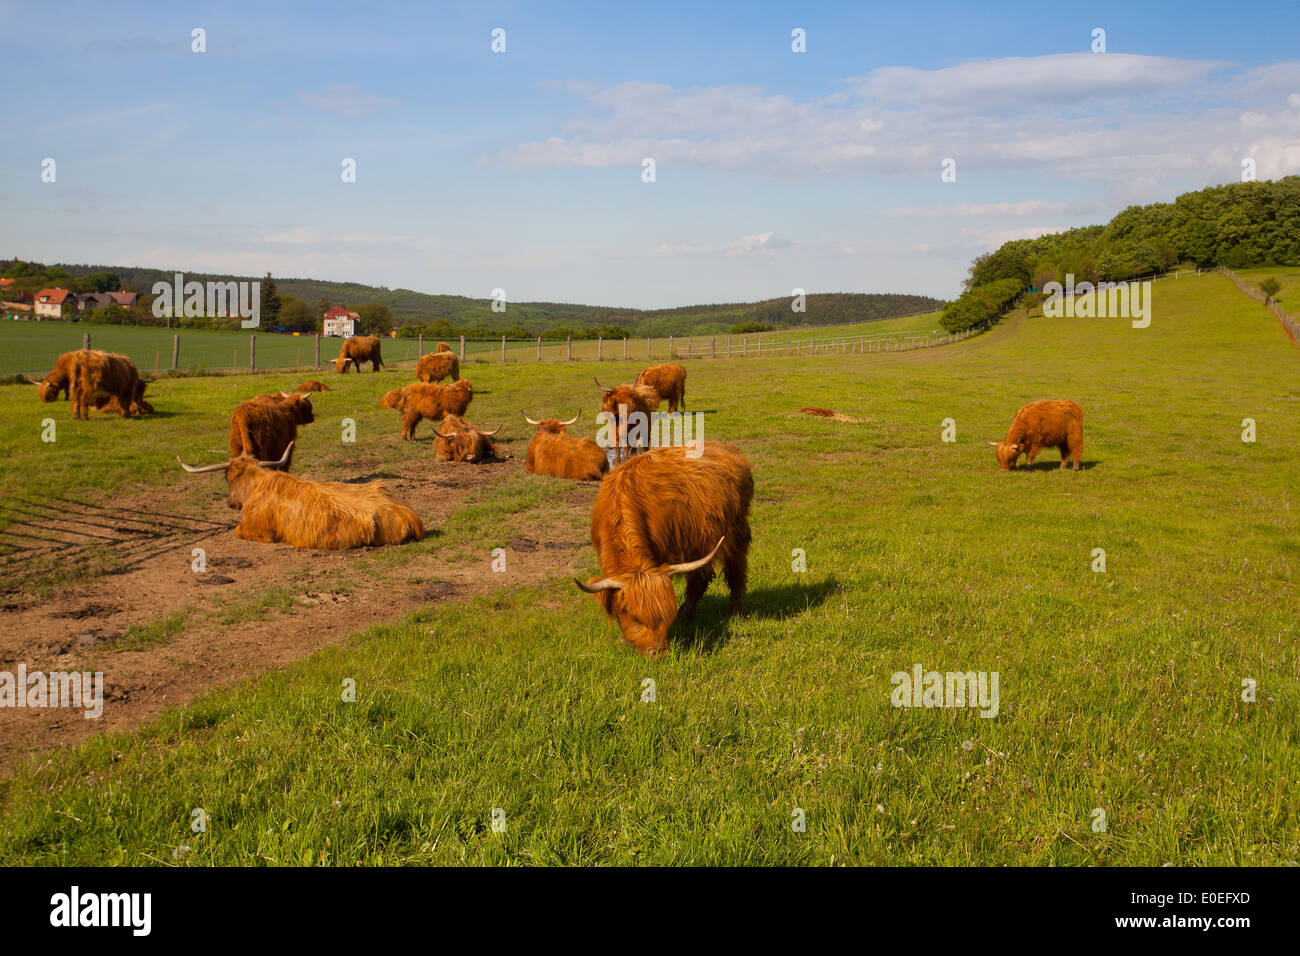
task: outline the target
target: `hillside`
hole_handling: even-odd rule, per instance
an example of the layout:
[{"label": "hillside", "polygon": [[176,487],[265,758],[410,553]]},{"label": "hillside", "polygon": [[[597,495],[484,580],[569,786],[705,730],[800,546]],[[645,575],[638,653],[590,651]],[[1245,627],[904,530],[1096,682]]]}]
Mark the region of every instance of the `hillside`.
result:
[{"label": "hillside", "polygon": [[[446,322],[456,331],[485,330],[524,337],[555,329],[590,329],[600,326],[616,326],[638,337],[695,334],[720,334],[741,323],[759,323],[781,327],[834,325],[868,321],[935,310],[944,302],[929,296],[902,294],[821,293],[808,295],[806,312],[791,312],[789,297],[750,303],[717,303],[656,310],[546,302],[511,302],[506,313],[492,312],[490,300],[315,279],[274,277],[279,294],[297,298],[316,310],[322,301],[354,308],[366,303],[380,303],[388,307],[398,325]],[[58,268],[77,279],[96,274],[116,275],[122,288],[148,293],[156,281],[172,281],[176,270],[109,265],[59,264],[48,268]],[[185,272],[187,280],[249,281],[259,277]],[[13,264],[0,261],[0,275]]]}]

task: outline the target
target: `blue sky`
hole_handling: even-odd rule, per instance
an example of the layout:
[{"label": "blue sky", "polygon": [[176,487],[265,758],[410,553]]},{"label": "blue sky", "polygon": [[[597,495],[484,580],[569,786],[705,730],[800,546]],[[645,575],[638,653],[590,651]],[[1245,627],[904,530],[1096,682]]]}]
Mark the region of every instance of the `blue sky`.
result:
[{"label": "blue sky", "polygon": [[[1300,1],[1248,7],[1203,4],[894,4],[239,4],[0,3],[0,43],[6,75],[0,155],[0,256],[320,278],[486,297],[500,286],[510,299],[653,307],[789,296],[792,289],[956,295],[971,257],[1009,239],[1104,220],[1128,204],[1170,200],[1182,191],[1240,179],[1242,158],[1254,158],[1260,179],[1300,172]],[[791,52],[791,29],[806,30],[807,53]],[[205,29],[207,53],[191,53],[191,30]],[[491,53],[491,30],[506,30],[506,53]],[[656,182],[642,183],[641,160],[656,159]],[[940,182],[943,159],[956,159],[956,182]],[[341,182],[343,159],[356,160],[357,182]],[[1090,52],[1096,27],[1106,30],[1106,53]],[[46,157],[56,160],[57,182],[40,181]]]}]

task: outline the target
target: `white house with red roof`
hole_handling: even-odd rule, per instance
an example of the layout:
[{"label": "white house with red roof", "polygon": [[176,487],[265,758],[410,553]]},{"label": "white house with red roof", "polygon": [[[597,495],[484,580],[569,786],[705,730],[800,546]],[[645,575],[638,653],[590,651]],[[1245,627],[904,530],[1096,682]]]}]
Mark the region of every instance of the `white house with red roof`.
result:
[{"label": "white house with red roof", "polygon": [[34,307],[35,315],[39,317],[62,318],[64,306],[70,306],[75,309],[77,305],[76,295],[68,290],[62,289],[43,289],[36,294]]},{"label": "white house with red roof", "polygon": [[325,336],[351,337],[356,335],[360,320],[359,313],[351,312],[340,306],[336,306],[323,313],[323,322],[322,331]]}]

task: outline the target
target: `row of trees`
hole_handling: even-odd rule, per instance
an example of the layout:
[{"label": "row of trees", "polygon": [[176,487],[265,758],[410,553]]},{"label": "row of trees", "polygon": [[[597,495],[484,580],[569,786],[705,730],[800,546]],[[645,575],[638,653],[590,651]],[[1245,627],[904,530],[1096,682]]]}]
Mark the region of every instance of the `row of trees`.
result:
[{"label": "row of trees", "polygon": [[1087,226],[1028,240],[1014,240],[973,261],[966,283],[967,290],[999,279],[1013,279],[1041,290],[1046,281],[1063,281],[1068,272],[1077,281],[1117,281],[1165,271],[1185,261],[1203,267],[1223,266],[1234,269],[1262,265],[1300,265],[1300,175],[1274,181],[1250,182],[1212,187],[1178,196],[1174,202],[1128,207],[1103,226]]},{"label": "row of trees", "polygon": [[945,306],[941,313],[940,324],[946,331],[954,332],[964,331],[1003,314],[1025,290],[1025,285],[1017,278],[1008,278],[996,280],[969,288],[957,299]]},{"label": "row of trees", "polygon": [[455,326],[446,319],[440,318],[427,323],[408,323],[399,327],[397,334],[402,338],[414,338],[421,335],[426,339],[452,339],[463,335],[468,339],[500,339],[503,335],[508,339],[516,340],[541,338],[545,340],[588,339],[619,339],[633,336],[627,328],[613,325],[601,325],[589,328],[560,326],[539,330],[535,330],[519,325],[503,328],[497,328],[479,325]]}]

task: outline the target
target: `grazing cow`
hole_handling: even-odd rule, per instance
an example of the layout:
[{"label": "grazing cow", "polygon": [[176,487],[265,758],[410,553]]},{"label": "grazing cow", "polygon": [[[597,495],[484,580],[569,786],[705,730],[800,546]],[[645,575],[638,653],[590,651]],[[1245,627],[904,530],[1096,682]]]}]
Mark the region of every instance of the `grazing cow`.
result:
[{"label": "grazing cow", "polygon": [[[228,440],[232,460],[245,456],[267,461],[276,461],[296,442],[298,426],[313,423],[314,417],[311,400],[300,393],[283,393],[263,395],[241,402],[232,414]],[[284,462],[284,468],[291,466],[291,454]]]},{"label": "grazing cow", "polygon": [[675,364],[661,364],[643,369],[637,377],[635,384],[648,386],[654,389],[661,399],[669,403],[669,413],[678,412],[679,405],[684,410],[684,405],[686,370],[683,366]]},{"label": "grazing cow", "polygon": [[450,346],[444,341],[440,341],[437,345],[436,350],[438,352],[451,352],[452,350]]},{"label": "grazing cow", "polygon": [[459,379],[460,364],[458,358],[449,351],[436,351],[421,356],[416,366],[416,377],[418,381],[431,383],[440,381],[445,378],[449,378],[453,381]]},{"label": "grazing cow", "polygon": [[503,425],[491,432],[484,432],[468,421],[455,414],[447,414],[443,420],[435,438],[435,451],[440,460],[472,463],[507,457],[502,449],[489,439],[498,433]]},{"label": "grazing cow", "polygon": [[[130,414],[141,415],[154,414],[154,407],[143,397],[146,389],[146,384],[143,380],[137,383],[134,399],[129,406]],[[121,402],[117,396],[97,395],[93,403],[96,411],[103,413],[125,414]]]},{"label": "grazing cow", "polygon": [[[42,402],[51,402],[56,400],[61,392],[65,399],[69,399],[72,365],[81,350],[63,353],[56,361],[55,367],[50,374],[37,384],[38,394]],[[100,355],[108,354],[97,350],[91,350]]]},{"label": "grazing cow", "polygon": [[1072,458],[1074,470],[1079,470],[1083,443],[1082,407],[1071,400],[1043,400],[1024,405],[1016,414],[1003,442],[987,441],[996,448],[996,459],[1003,470],[1015,469],[1020,454],[1027,455],[1027,466],[1031,466],[1038,453],[1045,447],[1057,447],[1061,454],[1061,468],[1067,468],[1067,459]]},{"label": "grazing cow", "polygon": [[537,431],[529,445],[526,460],[526,470],[532,473],[579,480],[600,480],[608,470],[609,464],[604,450],[592,439],[568,435],[566,429],[577,421],[581,413],[566,421],[555,419],[533,420],[524,412],[520,412],[528,423],[537,426]]},{"label": "grazing cow", "polygon": [[404,543],[421,538],[425,530],[420,519],[411,509],[388,493],[381,481],[358,484],[308,481],[278,470],[287,466],[292,452],[292,442],[277,460],[268,461],[246,456],[234,458],[225,463],[194,468],[177,459],[188,473],[202,473],[224,470],[228,486],[227,506],[242,512],[236,535],[247,540],[269,543],[285,543],[300,549],[343,549]]},{"label": "grazing cow", "polygon": [[620,385],[612,388],[602,386],[597,379],[596,384],[605,394],[602,410],[611,415],[616,426],[616,442],[621,458],[627,450],[629,421],[633,413],[640,412],[644,414],[648,426],[652,414],[657,411],[660,401],[659,392],[647,385]]},{"label": "grazing cow", "polygon": [[88,419],[90,409],[100,398],[117,400],[117,406],[123,417],[131,417],[134,413],[140,380],[137,368],[128,356],[92,350],[77,352],[71,364],[69,393],[75,419]]},{"label": "grazing cow", "polygon": [[381,356],[380,339],[376,336],[358,336],[343,340],[338,358],[332,360],[338,372],[345,374],[351,364],[355,366],[359,374],[362,362],[371,362],[373,371],[377,372],[383,364]]},{"label": "grazing cow", "polygon": [[[599,555],[604,577],[576,582],[581,590],[596,595],[608,615],[618,618],[623,640],[644,655],[656,656],[668,650],[668,630],[675,617],[688,621],[713,576],[710,564],[719,557],[731,596],[731,612],[743,614],[750,532],[748,514],[754,489],[750,463],[732,447],[707,441],[699,458],[689,458],[684,447],[657,447],[637,456],[610,472],[603,481],[592,512],[591,540]],[[671,577],[688,574],[685,598],[679,614]]]},{"label": "grazing cow", "polygon": [[381,398],[380,407],[403,411],[402,438],[408,440],[413,439],[415,428],[422,419],[440,420],[450,413],[463,417],[472,399],[472,384],[467,380],[462,379],[449,386],[418,382],[388,392]]},{"label": "grazing cow", "polygon": [[304,393],[329,390],[327,385],[317,380],[306,380],[297,387],[296,391],[300,393]]}]

